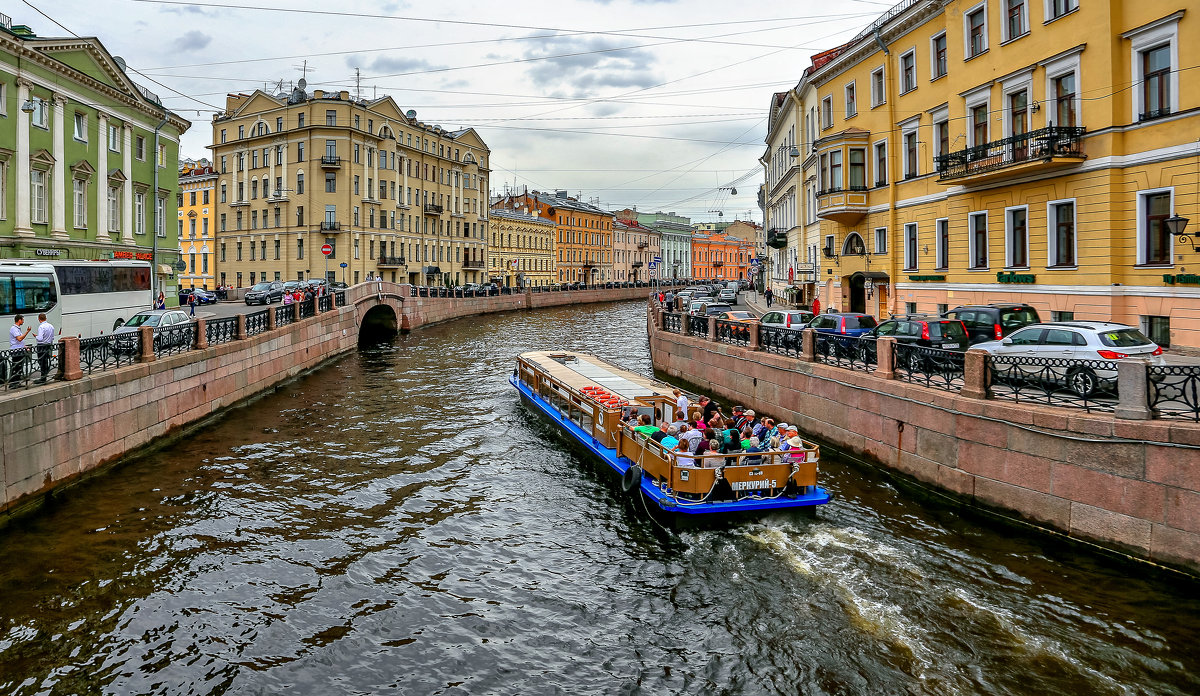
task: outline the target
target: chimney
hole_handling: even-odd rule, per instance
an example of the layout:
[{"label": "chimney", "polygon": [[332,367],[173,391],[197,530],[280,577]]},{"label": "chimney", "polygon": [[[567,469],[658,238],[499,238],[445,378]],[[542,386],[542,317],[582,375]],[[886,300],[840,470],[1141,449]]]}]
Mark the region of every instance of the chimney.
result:
[{"label": "chimney", "polygon": [[338,98],[342,100],[349,100],[349,91],[343,90],[338,93]]},{"label": "chimney", "polygon": [[324,91],[319,89],[313,91],[313,99],[320,99],[324,98]]}]

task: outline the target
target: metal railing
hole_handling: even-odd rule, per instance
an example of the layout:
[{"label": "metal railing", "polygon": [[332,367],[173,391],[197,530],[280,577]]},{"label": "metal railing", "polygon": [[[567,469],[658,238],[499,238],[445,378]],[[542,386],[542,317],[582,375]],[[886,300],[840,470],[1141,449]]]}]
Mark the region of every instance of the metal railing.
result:
[{"label": "metal railing", "polygon": [[1053,157],[1082,157],[1081,141],[1086,129],[1082,127],[1049,126],[1044,128],[986,143],[955,152],[939,155],[934,158],[936,170],[942,180],[964,177],[988,172],[1023,163],[1049,159]]},{"label": "metal railing", "polygon": [[332,296],[328,295],[323,295],[316,299],[319,312],[327,312],[332,310],[333,306],[332,304],[333,300]]},{"label": "metal railing", "polygon": [[268,326],[268,312],[272,310],[263,310],[261,311],[245,315],[245,332],[247,336],[252,336],[267,330]]},{"label": "metal railing", "polygon": [[708,316],[699,316],[687,314],[688,329],[689,333],[694,336],[707,336],[709,329]]},{"label": "metal railing", "polygon": [[678,334],[682,332],[682,315],[678,313],[664,312],[663,315],[663,329],[669,332]]},{"label": "metal railing", "polygon": [[893,346],[892,366],[897,379],[944,391],[959,392],[964,387],[965,371],[965,352],[932,348],[908,343],[896,342]]},{"label": "metal railing", "polygon": [[81,371],[87,374],[132,364],[137,361],[140,352],[140,348],[136,333],[132,334],[108,335],[80,339],[80,363]]},{"label": "metal railing", "polygon": [[337,302],[337,306],[342,307],[346,306],[347,301],[346,298],[346,294],[344,290],[338,290],[333,293],[336,298]]},{"label": "metal railing", "polygon": [[195,324],[190,322],[173,326],[155,328],[153,332],[153,348],[156,356],[171,355],[191,351],[195,345],[197,333]]},{"label": "metal railing", "polygon": [[859,371],[872,372],[876,369],[875,361],[869,358],[871,348],[865,345],[866,341],[854,336],[846,336],[816,332],[815,337],[815,357],[816,361],[842,368]]},{"label": "metal railing", "polygon": [[315,316],[316,310],[315,297],[301,301],[299,304],[300,308],[300,318],[303,319]]},{"label": "metal railing", "polygon": [[1117,370],[1114,361],[1058,358],[1044,358],[989,355],[987,359],[988,370],[987,383],[990,398],[1042,404],[1093,411],[1112,412],[1116,405]]},{"label": "metal railing", "polygon": [[205,330],[205,334],[206,342],[210,345],[216,345],[233,341],[236,337],[237,317],[226,317],[206,321]]},{"label": "metal railing", "polygon": [[751,338],[752,325],[744,322],[740,322],[718,319],[716,323],[716,341],[739,346],[749,346]]},{"label": "metal railing", "polygon": [[340,231],[340,222],[334,221],[322,221],[320,224],[320,229],[323,231]]},{"label": "metal railing", "polygon": [[287,304],[274,308],[276,328],[294,323],[295,319],[295,312],[293,304]]},{"label": "metal railing", "polygon": [[[0,351],[0,389],[12,390],[24,388],[34,384],[41,384],[58,379],[62,373],[59,358],[60,344],[54,343],[47,346],[32,346],[26,349]],[[35,372],[39,374],[37,379],[32,378]]]},{"label": "metal railing", "polygon": [[1190,420],[1200,423],[1200,365],[1147,365],[1148,406],[1157,417]]},{"label": "metal railing", "polygon": [[381,267],[392,266],[406,266],[405,256],[380,256],[376,264]]},{"label": "metal railing", "polygon": [[799,357],[803,349],[803,330],[771,326],[758,325],[760,348],[764,351],[794,357]]},{"label": "metal railing", "polygon": [[326,167],[341,167],[341,156],[335,156],[325,155],[321,157],[321,166]]}]

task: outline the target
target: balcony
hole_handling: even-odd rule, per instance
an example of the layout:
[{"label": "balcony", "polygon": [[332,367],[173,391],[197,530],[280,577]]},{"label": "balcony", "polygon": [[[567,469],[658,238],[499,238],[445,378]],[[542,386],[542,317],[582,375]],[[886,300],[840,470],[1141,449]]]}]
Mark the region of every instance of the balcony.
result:
[{"label": "balcony", "polygon": [[341,167],[341,158],[338,156],[334,156],[326,155],[321,158],[321,167],[325,169],[336,169]]},{"label": "balcony", "polygon": [[640,242],[636,245],[639,250],[648,248],[648,246],[649,246],[647,242]]},{"label": "balcony", "polygon": [[782,249],[787,247],[787,231],[773,228],[768,231],[766,241],[767,246],[776,249]]},{"label": "balcony", "polygon": [[405,258],[402,256],[397,257],[389,256],[380,256],[377,262],[377,266],[381,268],[386,267],[405,267],[406,263]]},{"label": "balcony", "polygon": [[423,205],[423,212],[428,215],[439,215],[443,213],[443,206],[438,204],[428,203]]},{"label": "balcony", "polygon": [[340,222],[334,221],[322,221],[320,224],[321,231],[340,231]]},{"label": "balcony", "polygon": [[482,270],[486,267],[484,259],[466,259],[463,263],[463,269]]},{"label": "balcony", "polygon": [[644,263],[641,261],[636,261],[631,263],[631,268],[640,268],[644,266]]},{"label": "balcony", "polygon": [[1086,128],[1049,126],[1038,130],[935,157],[935,164],[940,183],[971,184],[1000,179],[1022,176],[1055,168],[1077,165],[1087,159],[1081,148],[1081,140]]},{"label": "balcony", "polygon": [[868,190],[866,186],[852,186],[847,189],[834,188],[817,192],[817,217],[838,222],[845,225],[853,225],[860,221],[866,214],[868,209]]}]

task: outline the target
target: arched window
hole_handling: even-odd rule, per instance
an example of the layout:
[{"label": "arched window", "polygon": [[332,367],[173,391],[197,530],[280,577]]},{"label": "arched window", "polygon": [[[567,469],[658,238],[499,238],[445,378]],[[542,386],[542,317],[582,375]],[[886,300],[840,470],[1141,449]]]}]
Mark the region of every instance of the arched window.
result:
[{"label": "arched window", "polygon": [[844,241],[842,249],[841,255],[866,255],[866,248],[863,240],[857,232],[850,232]]}]

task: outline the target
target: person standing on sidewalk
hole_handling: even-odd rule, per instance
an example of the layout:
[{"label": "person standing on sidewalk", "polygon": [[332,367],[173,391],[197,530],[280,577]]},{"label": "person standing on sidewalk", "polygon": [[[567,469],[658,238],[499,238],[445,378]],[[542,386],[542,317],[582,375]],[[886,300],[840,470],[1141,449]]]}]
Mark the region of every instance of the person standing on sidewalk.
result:
[{"label": "person standing on sidewalk", "polygon": [[812,312],[815,317],[820,314],[821,305],[819,297],[814,297],[812,305]]},{"label": "person standing on sidewalk", "polygon": [[773,292],[769,286],[764,292],[764,298],[766,303],[766,307],[769,308],[772,306],[773,296]]},{"label": "person standing on sidewalk", "polygon": [[41,313],[38,318],[40,323],[36,335],[36,353],[40,371],[40,377],[36,382],[42,384],[48,381],[50,374],[50,364],[55,334],[55,329],[48,319],[46,313]]},{"label": "person standing on sidewalk", "polygon": [[188,304],[191,318],[195,318],[196,295],[195,297],[194,287],[193,292],[189,293],[188,298]]},{"label": "person standing on sidewalk", "polygon": [[17,314],[14,318],[14,324],[10,329],[10,346],[8,354],[8,372],[7,377],[11,386],[19,383],[27,353],[24,341],[32,330],[32,328],[27,329],[22,333],[21,329],[24,321],[23,315]]}]

